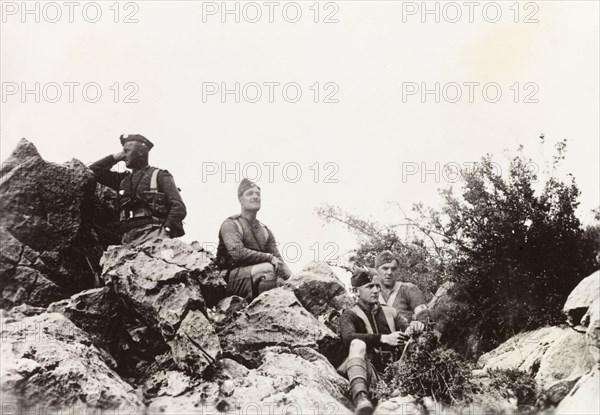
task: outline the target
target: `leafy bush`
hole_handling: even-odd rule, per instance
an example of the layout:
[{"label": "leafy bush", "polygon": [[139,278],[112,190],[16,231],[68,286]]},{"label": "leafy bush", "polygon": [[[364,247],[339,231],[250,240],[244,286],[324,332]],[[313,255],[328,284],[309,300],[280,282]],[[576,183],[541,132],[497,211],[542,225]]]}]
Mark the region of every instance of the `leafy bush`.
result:
[{"label": "leafy bush", "polygon": [[472,379],[472,366],[453,350],[439,347],[434,333],[428,332],[422,335],[412,349],[403,359],[390,365],[386,369],[383,380],[379,383],[374,392],[375,397],[380,400],[385,400],[396,396],[409,394],[418,399],[428,396],[433,396],[436,400],[449,404],[454,404],[467,401],[473,392],[474,386]]},{"label": "leafy bush", "polygon": [[488,387],[490,391],[498,392],[505,398],[509,398],[513,396],[517,398],[517,405],[534,405],[537,398],[537,388],[535,378],[532,374],[516,369],[490,369],[487,373],[490,379],[490,383]]}]

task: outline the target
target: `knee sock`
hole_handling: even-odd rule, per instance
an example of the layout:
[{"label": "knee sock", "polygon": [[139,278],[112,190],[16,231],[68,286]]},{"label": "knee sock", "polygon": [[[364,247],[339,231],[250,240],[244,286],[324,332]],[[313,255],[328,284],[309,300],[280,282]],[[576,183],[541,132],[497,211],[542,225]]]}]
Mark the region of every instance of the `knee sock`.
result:
[{"label": "knee sock", "polygon": [[350,382],[350,388],[353,400],[355,399],[359,392],[363,392],[367,393],[368,391],[367,364],[365,359],[361,357],[354,358],[348,359],[347,364],[347,372],[348,378]]}]

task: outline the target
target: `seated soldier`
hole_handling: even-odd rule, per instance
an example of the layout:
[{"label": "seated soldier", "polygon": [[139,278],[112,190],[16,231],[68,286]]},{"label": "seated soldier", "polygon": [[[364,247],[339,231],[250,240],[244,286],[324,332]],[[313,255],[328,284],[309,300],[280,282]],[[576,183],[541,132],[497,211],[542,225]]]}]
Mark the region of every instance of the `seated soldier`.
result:
[{"label": "seated soldier", "polygon": [[257,297],[260,293],[276,287],[281,284],[281,280],[287,280],[292,273],[283,260],[276,245],[276,241],[272,232],[264,225],[256,219],[257,213],[261,207],[261,190],[256,184],[244,178],[238,188],[238,197],[241,207],[241,213],[227,218],[221,226],[219,234],[219,242],[216,258],[216,264],[221,269],[231,294],[240,296],[250,301]]},{"label": "seated soldier", "polygon": [[416,320],[426,323],[430,316],[423,292],[415,285],[411,283],[398,281],[397,278],[399,263],[396,257],[389,251],[383,251],[376,257],[375,264],[380,286],[379,300],[381,304],[394,308],[409,322]]},{"label": "seated soldier", "polygon": [[351,282],[354,291],[358,296],[356,305],[352,308],[345,311],[340,320],[340,331],[346,359],[338,369],[340,373],[347,376],[350,382],[350,388],[353,401],[356,407],[356,413],[362,415],[370,415],[373,411],[373,407],[368,397],[369,387],[374,387],[381,377],[386,365],[395,359],[395,349],[402,345],[411,335],[423,332],[424,326],[421,322],[416,321],[409,324],[394,308],[379,305],[379,284],[373,280],[373,273],[363,269],[359,269],[352,275]]}]

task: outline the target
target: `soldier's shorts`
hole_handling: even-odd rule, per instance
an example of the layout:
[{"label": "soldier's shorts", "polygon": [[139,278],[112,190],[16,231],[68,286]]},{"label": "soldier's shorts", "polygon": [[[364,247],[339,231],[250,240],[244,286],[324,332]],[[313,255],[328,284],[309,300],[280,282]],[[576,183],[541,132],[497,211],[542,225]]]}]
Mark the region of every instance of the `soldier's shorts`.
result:
[{"label": "soldier's shorts", "polygon": [[162,224],[148,224],[137,228],[132,229],[124,233],[121,241],[123,245],[127,244],[134,245],[140,245],[150,240],[157,238],[161,238],[165,239],[168,238],[167,232]]}]

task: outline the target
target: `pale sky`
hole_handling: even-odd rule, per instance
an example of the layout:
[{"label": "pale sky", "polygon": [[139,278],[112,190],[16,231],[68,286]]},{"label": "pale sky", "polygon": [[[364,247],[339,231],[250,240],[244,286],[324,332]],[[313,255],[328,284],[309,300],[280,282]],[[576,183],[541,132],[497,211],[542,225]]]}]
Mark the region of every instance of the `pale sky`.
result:
[{"label": "pale sky", "polygon": [[[264,206],[257,217],[273,231],[294,271],[309,261],[343,253],[355,246],[355,239],[342,226],[324,225],[313,210],[327,202],[388,225],[404,221],[401,213],[387,202],[398,202],[407,213],[416,201],[439,207],[438,189],[450,186],[454,176],[442,173],[443,166],[469,166],[491,152],[502,169],[507,149],[513,153],[521,143],[541,174],[551,159],[553,143],[568,138],[568,153],[560,174],[573,173],[582,192],[580,217],[589,224],[592,209],[599,205],[599,3],[595,1],[474,2],[471,10],[464,2],[426,2],[431,13],[425,15],[422,2],[382,1],[290,2],[227,2],[228,14],[222,14],[224,2],[165,1],[111,2],[28,2],[24,11],[22,2],[2,1],[0,150],[3,161],[22,136],[33,142],[46,160],[59,163],[75,158],[88,163],[120,150],[118,136],[124,133],[142,133],[156,144],[149,162],[172,173],[188,208],[185,242],[216,243],[220,222],[239,211],[236,189],[243,174],[260,177]],[[233,90],[239,82],[239,104],[233,92],[221,97],[221,88]],[[548,145],[540,147],[539,134],[544,133]],[[421,97],[422,89],[433,91]]]}]

